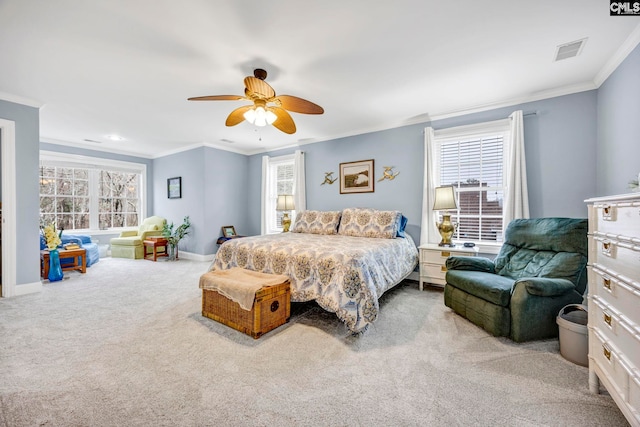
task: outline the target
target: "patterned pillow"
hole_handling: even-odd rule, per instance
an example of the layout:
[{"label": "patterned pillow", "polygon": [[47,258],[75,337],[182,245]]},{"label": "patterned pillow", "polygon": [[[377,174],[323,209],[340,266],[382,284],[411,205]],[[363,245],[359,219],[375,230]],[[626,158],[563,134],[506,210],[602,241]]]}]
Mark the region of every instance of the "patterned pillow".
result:
[{"label": "patterned pillow", "polygon": [[343,235],[357,237],[390,238],[395,238],[398,232],[399,220],[402,214],[398,211],[382,211],[370,208],[348,208],[343,211],[338,234]]},{"label": "patterned pillow", "polygon": [[297,233],[304,233],[328,235],[336,235],[341,216],[341,211],[319,211],[307,210],[297,214],[292,232]]}]

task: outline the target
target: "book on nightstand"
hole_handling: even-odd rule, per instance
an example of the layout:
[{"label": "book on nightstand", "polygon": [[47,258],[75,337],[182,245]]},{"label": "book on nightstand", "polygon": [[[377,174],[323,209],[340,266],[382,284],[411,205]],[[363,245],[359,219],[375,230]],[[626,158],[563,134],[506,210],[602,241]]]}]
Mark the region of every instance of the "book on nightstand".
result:
[{"label": "book on nightstand", "polygon": [[65,250],[71,250],[78,249],[81,247],[77,244],[73,243],[68,243],[63,246]]}]

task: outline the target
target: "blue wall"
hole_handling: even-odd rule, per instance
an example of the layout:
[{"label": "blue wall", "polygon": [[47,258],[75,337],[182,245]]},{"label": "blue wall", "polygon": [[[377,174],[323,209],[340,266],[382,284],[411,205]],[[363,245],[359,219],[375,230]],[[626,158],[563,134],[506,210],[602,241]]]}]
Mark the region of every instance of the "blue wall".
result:
[{"label": "blue wall", "polygon": [[16,182],[16,208],[17,212],[16,225],[16,258],[18,265],[16,273],[16,285],[35,283],[39,281],[39,186],[38,182],[39,152],[39,109],[1,100],[0,101],[0,118],[15,122],[15,130]]},{"label": "blue wall", "polygon": [[[583,200],[595,194],[595,177],[593,171],[596,158],[596,90],[570,95],[415,125],[306,145],[301,148],[306,154],[306,188],[308,209],[335,210],[351,207],[366,207],[401,210],[409,219],[407,230],[418,243],[420,232],[424,167],[424,128],[430,125],[435,129],[439,129],[506,118],[514,111],[520,109],[527,113],[537,113],[525,117],[525,139],[531,212],[531,217],[557,216],[586,217],[586,208]],[[334,176],[339,176],[339,162],[375,159],[375,180],[382,176],[383,166],[395,166],[395,171],[401,173],[392,181],[375,182],[375,193],[340,195],[338,181],[332,185],[321,185],[325,172],[334,171]],[[261,153],[250,157],[249,198],[250,234],[260,234]],[[290,154],[294,148],[267,153],[271,156]]]},{"label": "blue wall", "polygon": [[628,182],[637,177],[640,172],[640,45],[634,49],[598,90],[597,137],[598,144],[597,153],[597,189],[593,196],[602,196],[629,192]]},{"label": "blue wall", "polygon": [[[246,233],[248,226],[246,211],[246,193],[248,174],[247,168],[248,160],[247,156],[207,147],[194,149],[154,160],[154,210],[157,214],[166,218],[169,223],[173,222],[176,226],[182,223],[184,216],[189,215],[192,225],[189,236],[180,243],[180,249],[193,253],[204,255],[214,253],[217,249],[216,240],[221,234],[221,227],[225,225],[234,225],[239,234]],[[167,199],[167,178],[182,177],[182,199]]]}]

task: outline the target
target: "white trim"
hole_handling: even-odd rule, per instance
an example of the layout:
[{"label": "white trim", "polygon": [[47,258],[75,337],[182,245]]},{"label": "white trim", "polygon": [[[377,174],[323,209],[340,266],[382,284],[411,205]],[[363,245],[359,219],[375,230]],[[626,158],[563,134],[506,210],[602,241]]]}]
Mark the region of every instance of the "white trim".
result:
[{"label": "white trim", "polygon": [[458,139],[470,136],[477,137],[498,132],[502,133],[509,131],[510,119],[507,118],[493,121],[446,128],[438,130],[434,130],[434,137],[440,142],[445,142],[450,139]]},{"label": "white trim", "polygon": [[[40,141],[46,143],[84,149],[94,151],[111,153],[143,158],[150,159],[154,159],[153,155],[145,153],[128,150],[98,146],[93,143],[86,142],[84,143],[73,142],[44,137],[40,137]],[[129,144],[129,146],[136,146],[133,144]]]},{"label": "white trim", "polygon": [[595,85],[599,88],[606,80],[630,54],[640,42],[640,25],[639,23],[626,40],[620,46],[615,53],[597,74],[594,79]]},{"label": "white trim", "polygon": [[17,243],[16,227],[17,223],[17,215],[16,200],[17,190],[16,186],[17,182],[16,175],[16,158],[15,121],[0,119],[1,147],[2,163],[2,225],[2,297],[10,297],[16,295],[17,273],[17,261],[16,257]]},{"label": "white trim", "polygon": [[[36,282],[15,286],[15,290],[13,296],[18,296],[41,292],[42,290],[42,281]],[[4,282],[3,285],[4,287]]]},{"label": "white trim", "polygon": [[41,102],[28,98],[8,93],[4,92],[0,92],[0,99],[6,101],[15,103],[40,109],[45,105]]},{"label": "white trim", "polygon": [[186,259],[195,261],[206,262],[212,262],[215,258],[215,254],[206,254],[208,255],[197,254],[180,250],[178,254],[180,260],[181,259]]}]

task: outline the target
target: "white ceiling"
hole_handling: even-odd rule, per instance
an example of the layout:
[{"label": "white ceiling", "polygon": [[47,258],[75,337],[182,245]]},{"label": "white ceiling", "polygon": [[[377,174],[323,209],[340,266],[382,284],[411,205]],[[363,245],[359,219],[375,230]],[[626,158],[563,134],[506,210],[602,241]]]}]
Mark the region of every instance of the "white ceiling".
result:
[{"label": "white ceiling", "polygon": [[[0,98],[40,106],[40,139],[95,149],[154,157],[204,144],[244,153],[248,153],[386,129],[435,118],[596,88],[640,40],[640,20],[636,17],[610,17],[606,0],[541,0],[533,2],[506,0],[461,0],[457,1],[409,0],[326,0],[320,1],[176,0],[0,0]],[[292,114],[299,131],[289,136],[271,127],[257,128],[245,122],[232,128],[223,125],[228,114],[246,101],[189,102],[187,97],[224,94],[244,94],[243,78],[259,67],[268,70],[267,82],[280,94],[296,95],[325,107],[325,115]],[[556,46],[584,38],[588,38],[580,56],[554,63]],[[108,141],[108,134],[121,134],[125,141]]]}]

